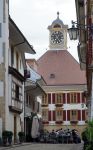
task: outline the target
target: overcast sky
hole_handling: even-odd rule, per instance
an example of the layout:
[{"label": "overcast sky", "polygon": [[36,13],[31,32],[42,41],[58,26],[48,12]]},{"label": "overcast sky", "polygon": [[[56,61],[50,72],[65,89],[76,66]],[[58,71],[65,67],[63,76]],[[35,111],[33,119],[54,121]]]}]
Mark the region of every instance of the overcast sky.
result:
[{"label": "overcast sky", "polygon": [[[29,42],[33,46],[34,50],[35,48],[36,54],[32,56],[37,59],[44,53],[48,50],[49,40],[49,32],[47,29],[47,28],[57,17],[57,12],[58,10],[60,14],[59,16],[63,23],[69,25],[67,26],[71,27],[71,20],[76,20],[75,2],[74,1],[76,0],[10,0],[10,15],[18,27],[22,32]],[[68,37],[68,51],[74,56],[76,60],[78,60],[77,49],[77,41],[70,41]],[[31,56],[33,55],[26,55],[26,57],[31,58],[33,57]]]}]

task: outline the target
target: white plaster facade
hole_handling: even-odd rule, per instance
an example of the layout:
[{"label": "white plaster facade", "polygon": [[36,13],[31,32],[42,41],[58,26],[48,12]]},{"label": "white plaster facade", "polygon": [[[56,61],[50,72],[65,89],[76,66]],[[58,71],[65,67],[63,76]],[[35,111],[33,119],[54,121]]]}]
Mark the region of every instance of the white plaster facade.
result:
[{"label": "white plaster facade", "polygon": [[[8,18],[9,16],[8,7],[9,3],[8,5],[8,0],[0,0],[0,25],[1,23],[0,28],[0,33],[1,31],[0,36],[1,34],[0,39],[0,70],[1,74],[0,79],[0,85],[1,93],[0,91],[1,102],[1,106],[3,102],[4,105],[4,121],[1,116],[2,122],[5,122],[5,129],[9,128],[8,127],[8,125],[7,120],[9,123],[9,113],[8,109],[7,105],[8,107],[8,102],[7,98],[9,97],[9,91],[8,76],[8,63],[9,65],[8,59],[9,61],[8,57],[9,43],[9,22]],[[0,108],[2,108],[3,110],[2,105]]]},{"label": "white plaster facade", "polygon": [[[35,52],[26,39],[13,21],[9,16],[9,0],[0,0],[0,121],[0,135],[1,137],[2,130],[7,130],[12,131],[14,136],[13,135],[14,142],[17,142],[18,136],[18,132],[20,131],[24,131],[24,83],[25,79],[24,75],[25,63],[25,52],[31,53],[35,53]],[[1,126],[2,123],[2,128]]]}]

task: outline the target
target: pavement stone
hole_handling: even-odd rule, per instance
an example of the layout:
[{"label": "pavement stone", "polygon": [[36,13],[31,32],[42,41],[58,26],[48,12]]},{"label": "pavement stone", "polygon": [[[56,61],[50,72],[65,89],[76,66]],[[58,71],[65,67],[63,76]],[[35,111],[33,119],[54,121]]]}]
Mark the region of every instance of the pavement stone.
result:
[{"label": "pavement stone", "polygon": [[[32,150],[37,150],[37,148],[41,150],[41,149],[48,150],[50,149],[48,148],[51,147],[52,145],[53,150],[55,150],[57,146],[58,145],[58,149],[60,149],[60,145],[62,150],[63,150],[62,147],[65,147],[66,149],[67,150],[83,150],[83,142],[79,144],[51,144],[50,145],[50,146],[48,145],[50,144],[39,143],[29,143],[15,144],[11,146],[5,146],[7,147],[2,146],[1,145],[0,150],[10,150],[14,148],[23,147],[27,146],[31,147]],[[69,148],[73,147],[72,148],[72,149]],[[26,149],[24,148],[23,148],[21,149]],[[53,147],[54,145],[54,149]]]},{"label": "pavement stone", "polygon": [[10,149],[14,147],[19,147],[29,145],[31,145],[31,143],[17,143],[19,144],[14,144],[10,146],[0,146],[0,150],[5,150]]}]

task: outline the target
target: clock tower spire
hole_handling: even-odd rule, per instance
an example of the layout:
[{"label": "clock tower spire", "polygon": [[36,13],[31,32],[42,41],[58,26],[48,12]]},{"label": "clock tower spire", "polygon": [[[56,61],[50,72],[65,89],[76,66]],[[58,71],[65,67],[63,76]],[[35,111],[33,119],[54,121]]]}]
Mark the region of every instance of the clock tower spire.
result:
[{"label": "clock tower spire", "polygon": [[49,35],[49,49],[52,50],[63,50],[67,49],[67,30],[68,26],[63,24],[62,20],[60,20],[59,16],[59,12],[57,12],[57,19],[53,21],[51,25],[49,27],[48,25]]}]

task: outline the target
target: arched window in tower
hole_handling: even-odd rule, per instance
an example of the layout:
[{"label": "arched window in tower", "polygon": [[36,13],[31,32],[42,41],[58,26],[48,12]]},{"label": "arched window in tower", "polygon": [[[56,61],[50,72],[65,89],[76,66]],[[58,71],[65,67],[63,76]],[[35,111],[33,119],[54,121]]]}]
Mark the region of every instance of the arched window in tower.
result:
[{"label": "arched window in tower", "polygon": [[58,24],[56,24],[55,23],[54,28],[60,28],[62,27]]}]

